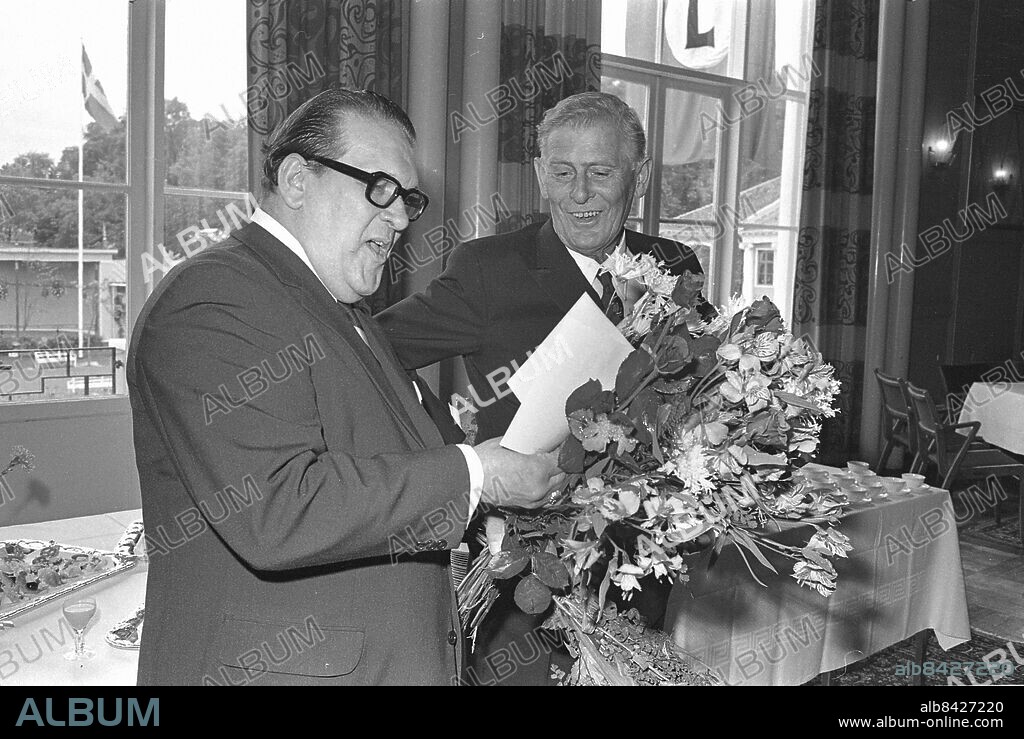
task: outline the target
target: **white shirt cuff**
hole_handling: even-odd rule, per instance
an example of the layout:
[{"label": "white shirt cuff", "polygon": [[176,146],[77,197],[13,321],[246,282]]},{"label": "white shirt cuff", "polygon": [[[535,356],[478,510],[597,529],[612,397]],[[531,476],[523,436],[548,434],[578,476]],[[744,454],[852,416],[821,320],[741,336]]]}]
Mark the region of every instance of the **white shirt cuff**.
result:
[{"label": "white shirt cuff", "polygon": [[469,504],[467,516],[467,522],[472,518],[481,499],[483,490],[484,475],[482,463],[477,453],[471,446],[464,444],[456,444],[465,457],[470,477]]}]

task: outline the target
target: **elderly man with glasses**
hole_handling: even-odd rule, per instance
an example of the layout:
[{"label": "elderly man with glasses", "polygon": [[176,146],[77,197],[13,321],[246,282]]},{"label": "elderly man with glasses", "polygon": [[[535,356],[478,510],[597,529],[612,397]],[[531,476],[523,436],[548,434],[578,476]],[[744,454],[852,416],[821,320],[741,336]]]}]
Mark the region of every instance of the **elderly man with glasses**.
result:
[{"label": "elderly man with glasses", "polygon": [[552,454],[522,455],[503,450],[495,439],[477,446],[445,445],[379,328],[359,307],[380,283],[382,268],[398,234],[427,207],[428,198],[415,187],[414,130],[403,110],[374,93],[331,90],[301,105],[268,140],[264,171],[266,194],[251,222],[221,244],[177,266],[161,281],[143,309],[132,337],[127,369],[150,563],[139,671],[139,684],[448,684],[460,677],[461,639],[449,569],[449,550],[457,546],[478,503],[537,507],[563,479]]},{"label": "elderly man with glasses", "polygon": [[[454,249],[443,272],[423,293],[409,297],[378,316],[404,366],[412,370],[458,354],[463,357],[477,410],[478,438],[485,439],[504,435],[520,404],[506,381],[582,296],[589,295],[614,323],[621,319],[629,297],[627,284],[615,284],[609,273],[599,274],[600,265],[612,251],[652,254],[677,274],[704,272],[691,248],[671,240],[648,236],[624,227],[634,202],[645,195],[651,172],[645,133],[636,112],[612,94],[589,92],[567,97],[546,113],[538,129],[540,155],[534,162],[540,190],[550,207],[550,218],[514,232],[469,242]],[[512,602],[511,589],[515,582],[510,580],[481,631],[471,662],[470,680],[485,684],[542,684],[548,680],[549,655],[537,633],[543,619],[520,614]],[[655,624],[663,617],[665,589],[645,580],[644,591],[634,600]],[[715,310],[705,302],[699,308],[706,315]]]}]

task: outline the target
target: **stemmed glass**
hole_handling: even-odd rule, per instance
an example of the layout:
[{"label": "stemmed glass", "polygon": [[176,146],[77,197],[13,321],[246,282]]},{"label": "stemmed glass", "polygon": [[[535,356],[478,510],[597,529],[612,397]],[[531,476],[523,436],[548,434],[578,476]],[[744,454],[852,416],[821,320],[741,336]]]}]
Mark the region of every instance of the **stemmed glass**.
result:
[{"label": "stemmed glass", "polygon": [[92,659],[96,651],[86,648],[84,641],[84,631],[95,614],[96,610],[96,602],[94,598],[90,597],[72,596],[64,601],[62,609],[65,617],[74,633],[74,649],[65,653],[64,658],[69,661],[82,661]]}]

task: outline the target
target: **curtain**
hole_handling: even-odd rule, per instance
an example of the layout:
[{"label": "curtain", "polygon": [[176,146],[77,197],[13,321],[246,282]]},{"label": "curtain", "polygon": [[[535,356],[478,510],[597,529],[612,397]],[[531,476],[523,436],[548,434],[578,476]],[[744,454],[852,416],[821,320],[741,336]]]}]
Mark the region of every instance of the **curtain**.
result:
[{"label": "curtain", "polygon": [[801,223],[798,238],[794,299],[794,334],[807,336],[835,368],[843,389],[837,404],[841,414],[823,424],[819,458],[827,463],[858,456],[868,295],[879,11],[877,0],[817,0],[813,49],[814,60],[822,74],[813,80],[810,95]]},{"label": "curtain", "polygon": [[[407,17],[407,1],[379,0],[247,0],[247,90],[250,190],[258,195],[265,139],[296,107],[317,93],[335,86],[374,90],[406,108],[407,29],[403,19]],[[389,270],[385,270],[381,287],[371,301],[373,309],[398,299],[398,287],[389,280]]]},{"label": "curtain", "polygon": [[539,154],[536,131],[544,112],[566,97],[580,92],[600,90],[600,0],[504,0],[502,5],[500,79],[516,106],[499,118],[499,192],[511,215],[501,218],[496,227],[498,233],[510,232],[545,216],[541,212],[541,201],[532,162]]}]

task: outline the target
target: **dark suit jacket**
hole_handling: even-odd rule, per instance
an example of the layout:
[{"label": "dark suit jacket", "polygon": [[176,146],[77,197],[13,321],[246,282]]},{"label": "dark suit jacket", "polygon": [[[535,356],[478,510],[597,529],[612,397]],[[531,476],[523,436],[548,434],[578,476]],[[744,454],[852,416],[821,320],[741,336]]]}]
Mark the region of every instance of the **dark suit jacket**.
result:
[{"label": "dark suit jacket", "polygon": [[[379,361],[352,328],[352,318],[296,255],[260,227],[251,223],[223,243],[174,268],[147,301],[132,338],[127,369],[150,563],[139,671],[139,684],[250,683],[449,683],[460,669],[461,643],[449,570],[449,551],[463,538],[470,480],[460,450],[444,445],[375,323],[366,323]],[[393,564],[391,554],[406,553]]]},{"label": "dark suit jacket", "polygon": [[[558,238],[548,220],[508,234],[484,238],[462,244],[453,251],[443,274],[433,281],[425,292],[408,297],[377,316],[404,366],[413,370],[459,354],[464,358],[471,387],[470,400],[478,407],[479,441],[503,435],[520,404],[507,385],[507,380],[585,292],[599,302],[599,297]],[[671,240],[651,237],[626,229],[626,248],[634,254],[650,253],[667,264],[674,273],[704,273],[697,258],[687,246]]]}]

